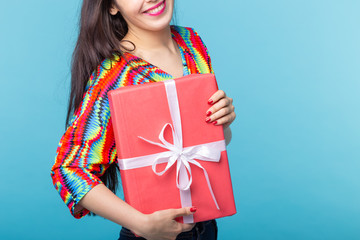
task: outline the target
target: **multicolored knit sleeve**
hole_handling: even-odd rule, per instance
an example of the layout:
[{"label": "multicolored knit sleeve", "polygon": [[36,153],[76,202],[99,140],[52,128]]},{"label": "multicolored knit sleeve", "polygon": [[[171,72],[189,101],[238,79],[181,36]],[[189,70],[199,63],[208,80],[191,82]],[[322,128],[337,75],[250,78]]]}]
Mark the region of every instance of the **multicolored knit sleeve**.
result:
[{"label": "multicolored knit sleeve", "polygon": [[193,66],[196,66],[196,69],[190,69],[192,73],[214,73],[212,66],[211,59],[207,48],[204,42],[197,32],[192,28],[188,27],[174,26],[174,28],[179,35],[180,35],[184,42],[185,48],[188,53],[188,56],[192,58],[190,61],[194,62]]},{"label": "multicolored knit sleeve", "polygon": [[197,44],[199,45],[199,50],[200,48],[202,52],[203,50],[202,56],[204,56],[206,62],[209,67],[210,71],[210,73],[214,74],[214,72],[212,66],[211,60],[208,49],[205,44],[204,42],[195,30],[193,30],[195,35],[196,43]]},{"label": "multicolored knit sleeve", "polygon": [[62,199],[68,207],[72,215],[76,218],[81,218],[90,212],[86,209],[82,209],[79,211],[75,212],[75,205],[94,187],[103,182],[98,178],[103,175],[105,171],[116,159],[116,153],[114,135],[110,116],[110,112],[107,94],[114,84],[113,76],[109,76],[112,72],[99,67],[97,77],[93,74],[88,82],[86,91],[80,106],[73,116],[70,122],[71,123],[62,137],[57,148],[55,162],[51,170],[51,176],[55,187]]}]

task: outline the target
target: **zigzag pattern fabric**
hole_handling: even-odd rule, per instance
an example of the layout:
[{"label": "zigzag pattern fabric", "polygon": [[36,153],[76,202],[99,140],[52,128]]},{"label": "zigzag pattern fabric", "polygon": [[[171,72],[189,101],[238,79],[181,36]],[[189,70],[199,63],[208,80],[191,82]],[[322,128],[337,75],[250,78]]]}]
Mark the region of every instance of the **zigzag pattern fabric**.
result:
[{"label": "zigzag pattern fabric", "polygon": [[[51,176],[55,187],[62,199],[69,209],[71,214],[76,218],[82,218],[90,212],[86,209],[80,209],[75,211],[76,204],[94,187],[103,182],[98,178],[103,175],[107,168],[112,164],[117,162],[117,156],[114,136],[107,93],[111,90],[130,85],[143,84],[149,82],[156,82],[174,78],[172,76],[146,61],[129,53],[125,53],[122,57],[114,54],[114,59],[105,59],[98,67],[91,76],[87,84],[85,93],[81,105],[73,115],[70,121],[70,125],[65,132],[58,145],[56,153],[55,162],[51,169]],[[184,67],[188,74],[201,73],[213,73],[211,62],[207,49],[199,35],[191,28],[176,26],[171,26],[172,37],[177,42],[183,59]]]}]

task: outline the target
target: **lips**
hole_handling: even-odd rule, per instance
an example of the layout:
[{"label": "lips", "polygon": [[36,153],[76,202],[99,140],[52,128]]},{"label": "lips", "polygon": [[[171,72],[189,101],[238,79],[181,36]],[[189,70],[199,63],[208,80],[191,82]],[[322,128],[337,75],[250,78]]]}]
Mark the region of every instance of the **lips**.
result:
[{"label": "lips", "polygon": [[150,8],[143,12],[145,13],[145,14],[153,16],[156,16],[162,13],[163,12],[164,12],[166,4],[165,0],[162,1],[158,4],[153,7]]}]

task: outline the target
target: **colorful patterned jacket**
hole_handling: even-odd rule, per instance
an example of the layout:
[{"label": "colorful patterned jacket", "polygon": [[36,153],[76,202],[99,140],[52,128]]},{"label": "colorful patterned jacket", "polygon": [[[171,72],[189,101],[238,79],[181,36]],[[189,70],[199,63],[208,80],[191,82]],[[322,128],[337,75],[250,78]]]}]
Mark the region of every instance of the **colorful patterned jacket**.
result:
[{"label": "colorful patterned jacket", "polygon": [[[55,162],[51,170],[51,176],[56,189],[74,217],[81,218],[89,213],[88,209],[83,209],[75,213],[75,205],[94,187],[103,182],[98,178],[103,175],[106,170],[112,163],[117,162],[117,155],[107,93],[111,90],[130,85],[141,84],[148,82],[155,82],[173,78],[171,75],[154,66],[148,62],[129,53],[125,53],[123,57],[115,56],[115,60],[106,59],[97,67],[97,74],[93,73],[88,81],[82,103],[71,119],[70,124],[60,141],[56,153]],[[184,69],[184,74],[203,73],[213,73],[211,62],[207,49],[203,42],[196,32],[191,28],[176,26],[171,26],[172,37],[178,44],[183,61]]]}]

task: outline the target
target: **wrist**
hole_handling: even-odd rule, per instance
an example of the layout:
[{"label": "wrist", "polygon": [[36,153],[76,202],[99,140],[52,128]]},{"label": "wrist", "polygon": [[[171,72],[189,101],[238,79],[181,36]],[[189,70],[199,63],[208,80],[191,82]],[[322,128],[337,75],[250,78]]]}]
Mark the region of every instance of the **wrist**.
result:
[{"label": "wrist", "polygon": [[135,235],[144,236],[144,234],[150,231],[151,225],[151,221],[148,219],[150,218],[149,214],[144,214],[139,212],[139,216],[137,218],[135,222],[136,222],[134,227],[132,230]]}]

